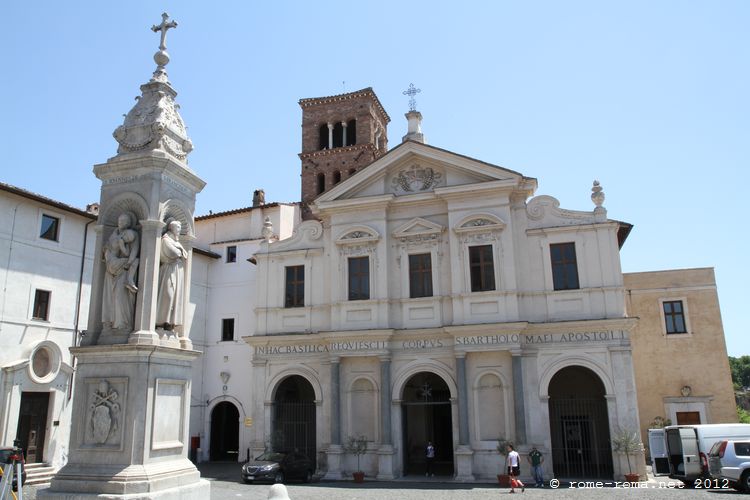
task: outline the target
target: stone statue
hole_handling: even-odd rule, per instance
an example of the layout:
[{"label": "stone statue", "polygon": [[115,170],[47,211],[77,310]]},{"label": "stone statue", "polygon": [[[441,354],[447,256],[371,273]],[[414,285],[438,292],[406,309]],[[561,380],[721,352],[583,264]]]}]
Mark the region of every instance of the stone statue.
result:
[{"label": "stone statue", "polygon": [[183,314],[184,281],[187,252],[178,240],[181,229],[181,223],[174,220],[168,223],[167,230],[162,237],[161,241],[160,262],[157,301],[156,326],[161,327],[165,330],[172,330],[175,325],[182,325]]},{"label": "stone statue", "polygon": [[102,320],[105,326],[115,329],[132,329],[134,310],[135,297],[137,290],[135,279],[139,261],[138,256],[140,244],[138,232],[133,228],[134,217],[128,213],[122,213],[118,218],[117,227],[112,233],[104,246],[103,255],[106,271],[104,279],[102,310]]}]

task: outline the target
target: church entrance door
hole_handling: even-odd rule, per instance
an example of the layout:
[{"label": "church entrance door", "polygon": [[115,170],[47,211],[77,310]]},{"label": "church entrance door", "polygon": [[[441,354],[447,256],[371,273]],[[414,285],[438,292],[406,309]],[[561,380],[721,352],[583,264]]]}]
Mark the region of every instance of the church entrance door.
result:
[{"label": "church entrance door", "polygon": [[426,473],[426,447],[430,440],[436,449],[432,472],[436,475],[452,475],[454,471],[453,452],[452,418],[449,388],[443,379],[434,373],[421,372],[412,376],[407,382],[403,390],[402,399],[403,450],[404,474],[417,474],[422,475]]},{"label": "church entrance door", "polygon": [[316,415],[315,394],[312,385],[302,376],[294,375],[286,378],[280,383],[275,393],[273,408],[271,445],[274,451],[285,452],[297,451],[307,456],[316,466]]},{"label": "church entrance door", "polygon": [[610,444],[609,421],[604,386],[598,376],[589,369],[579,366],[571,366],[562,369],[555,374],[549,384],[549,409],[553,467],[555,478],[612,478],[613,472],[612,454]]},{"label": "church entrance door", "polygon": [[215,461],[231,461],[236,462],[239,458],[239,412],[234,404],[225,401],[216,405],[212,411],[211,418],[210,460]]}]

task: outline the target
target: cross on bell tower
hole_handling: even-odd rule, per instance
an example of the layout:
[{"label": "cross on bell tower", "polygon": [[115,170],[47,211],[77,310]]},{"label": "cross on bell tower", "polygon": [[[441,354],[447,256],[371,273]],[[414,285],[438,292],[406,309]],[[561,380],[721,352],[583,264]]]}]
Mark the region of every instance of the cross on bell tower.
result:
[{"label": "cross on bell tower", "polygon": [[416,104],[415,95],[421,92],[421,89],[415,88],[414,84],[410,82],[409,88],[401,93],[410,97],[409,101],[410,111],[416,111]]}]

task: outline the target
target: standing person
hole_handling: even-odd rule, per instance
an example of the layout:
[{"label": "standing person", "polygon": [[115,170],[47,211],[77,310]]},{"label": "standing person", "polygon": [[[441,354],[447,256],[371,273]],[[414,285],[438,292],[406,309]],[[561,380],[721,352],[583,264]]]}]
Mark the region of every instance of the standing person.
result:
[{"label": "standing person", "polygon": [[426,458],[426,471],[425,476],[434,476],[432,468],[435,456],[435,448],[430,440],[428,442],[425,450]]},{"label": "standing person", "polygon": [[544,457],[542,453],[537,449],[535,445],[532,445],[532,448],[527,457],[527,459],[532,469],[532,475],[534,480],[537,487],[544,487],[542,465],[544,461]]},{"label": "standing person", "polygon": [[515,487],[519,485],[524,493],[525,489],[525,485],[517,478],[520,474],[520,456],[515,450],[513,444],[508,444],[507,449],[508,453],[506,462],[508,473],[511,477],[511,488],[510,493],[515,493]]}]

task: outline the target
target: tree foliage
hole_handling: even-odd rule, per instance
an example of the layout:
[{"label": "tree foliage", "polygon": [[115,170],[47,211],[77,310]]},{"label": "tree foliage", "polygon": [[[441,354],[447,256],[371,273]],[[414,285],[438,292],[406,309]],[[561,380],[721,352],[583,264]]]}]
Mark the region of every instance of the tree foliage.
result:
[{"label": "tree foliage", "polygon": [[738,419],[740,423],[750,423],[750,413],[739,406],[737,406],[737,413]]},{"label": "tree foliage", "polygon": [[733,383],[736,388],[746,387],[750,387],[750,356],[745,355],[737,358],[729,356],[729,361],[732,379]]}]

